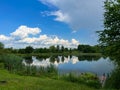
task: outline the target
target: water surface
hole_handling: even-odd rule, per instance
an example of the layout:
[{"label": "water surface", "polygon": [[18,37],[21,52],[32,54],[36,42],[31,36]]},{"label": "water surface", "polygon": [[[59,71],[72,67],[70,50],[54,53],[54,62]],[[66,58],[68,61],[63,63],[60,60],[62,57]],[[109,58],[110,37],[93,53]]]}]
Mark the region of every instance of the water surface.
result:
[{"label": "water surface", "polygon": [[[115,67],[114,62],[112,62],[109,58],[105,58],[101,57],[97,58],[93,57],[94,58],[90,57],[84,58],[83,57],[71,56],[72,57],[68,56],[66,57],[64,56],[55,56],[57,57],[52,57],[44,59],[43,58],[39,59],[36,59],[36,57],[32,57],[32,61],[33,60],[30,64],[30,65],[39,66],[45,67],[50,66],[50,64],[57,66],[55,67],[58,68],[58,72],[61,74],[64,74],[72,72],[77,73],[90,72],[94,73],[98,75],[102,75],[103,73],[107,73],[106,74],[111,72],[114,68]],[[23,63],[27,65],[27,64],[24,59]]]}]

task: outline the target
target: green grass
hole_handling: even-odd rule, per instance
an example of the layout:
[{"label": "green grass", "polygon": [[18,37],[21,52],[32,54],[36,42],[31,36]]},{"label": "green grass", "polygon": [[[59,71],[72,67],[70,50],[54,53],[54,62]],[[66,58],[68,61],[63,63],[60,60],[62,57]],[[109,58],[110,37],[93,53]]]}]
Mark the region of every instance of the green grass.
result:
[{"label": "green grass", "polygon": [[73,83],[62,80],[58,80],[52,79],[46,77],[42,78],[38,77],[25,76],[21,76],[14,74],[12,74],[5,70],[1,69],[0,70],[0,81],[3,81],[3,80],[7,82],[6,83],[2,83],[0,82],[0,90],[94,90],[94,89],[84,85],[80,84]]},{"label": "green grass", "polygon": [[97,88],[95,89],[100,89],[101,88],[101,84],[97,76],[91,73],[85,73],[78,76],[77,77],[74,73],[70,73],[67,75],[60,76],[60,78],[67,81],[76,83],[81,84],[88,85],[86,86]]}]

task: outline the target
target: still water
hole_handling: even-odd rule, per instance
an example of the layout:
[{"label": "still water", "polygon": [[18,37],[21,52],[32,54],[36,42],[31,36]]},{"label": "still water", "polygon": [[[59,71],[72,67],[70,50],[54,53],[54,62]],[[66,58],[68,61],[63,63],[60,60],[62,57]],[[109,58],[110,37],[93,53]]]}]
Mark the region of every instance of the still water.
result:
[{"label": "still water", "polygon": [[[55,66],[58,70],[58,71],[60,74],[64,74],[72,72],[76,73],[91,72],[96,74],[100,76],[104,73],[106,73],[106,74],[111,72],[114,68],[115,67],[114,62],[112,62],[109,58],[97,57],[84,57],[70,56],[64,57],[66,56],[60,56],[45,58],[47,59],[41,58],[37,59],[37,58],[33,56],[32,58],[32,62],[30,63],[31,67],[33,64],[33,66],[37,66],[46,67],[51,65],[51,64]],[[27,65],[28,64],[24,61],[26,60],[23,60],[23,63]]]}]

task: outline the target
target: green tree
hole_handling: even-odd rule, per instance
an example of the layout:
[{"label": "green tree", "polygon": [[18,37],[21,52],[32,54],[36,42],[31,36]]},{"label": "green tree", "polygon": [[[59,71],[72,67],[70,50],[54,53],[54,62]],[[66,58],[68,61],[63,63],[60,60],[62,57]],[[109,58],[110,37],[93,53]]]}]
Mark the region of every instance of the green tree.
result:
[{"label": "green tree", "polygon": [[0,42],[0,49],[3,49],[4,48],[4,44]]},{"label": "green tree", "polygon": [[105,2],[104,9],[105,7],[104,20],[104,29],[103,31],[99,31],[99,32],[100,39],[99,40],[101,45],[105,47],[106,48],[104,48],[107,53],[106,54],[111,56],[115,58],[118,58],[115,60],[119,59],[120,57],[119,53],[120,55],[120,0],[106,0]]},{"label": "green tree", "polygon": [[24,54],[25,53],[25,49],[20,49],[19,48],[18,53]]},{"label": "green tree", "polygon": [[59,52],[60,50],[60,46],[58,44],[56,47],[56,51]]},{"label": "green tree", "polygon": [[56,50],[55,46],[51,46],[49,47],[50,51],[51,52],[56,52]]},{"label": "green tree", "polygon": [[27,46],[25,49],[25,53],[32,53],[34,50],[32,46]]},{"label": "green tree", "polygon": [[78,45],[78,49],[77,47],[78,51],[85,53],[95,53],[95,50],[92,46],[88,45]]},{"label": "green tree", "polygon": [[64,52],[64,46],[61,46],[61,51]]},{"label": "green tree", "polygon": [[106,0],[104,4],[105,13],[104,14],[104,29],[103,31],[99,31],[99,37],[100,35],[99,42],[100,40],[100,45],[104,47],[105,48],[103,48],[106,55],[109,56],[116,61],[118,65],[116,66],[118,66],[114,72],[112,73],[111,77],[107,80],[106,85],[107,83],[107,87],[112,88],[120,89],[120,78],[118,78],[120,75],[120,0]]}]

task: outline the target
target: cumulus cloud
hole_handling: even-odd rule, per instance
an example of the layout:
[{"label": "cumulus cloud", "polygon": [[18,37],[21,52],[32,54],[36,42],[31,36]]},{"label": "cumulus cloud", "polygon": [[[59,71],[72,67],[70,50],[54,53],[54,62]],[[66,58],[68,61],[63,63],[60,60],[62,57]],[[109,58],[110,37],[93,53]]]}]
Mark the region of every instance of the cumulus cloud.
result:
[{"label": "cumulus cloud", "polygon": [[[53,45],[63,45],[65,47],[72,48],[76,48],[79,43],[80,42],[74,39],[70,40],[71,41],[63,39],[58,37],[59,36],[52,36],[54,35],[49,36],[45,34],[41,35],[43,34],[40,34],[41,30],[40,28],[33,28],[22,25],[23,26],[17,27],[19,28],[15,30],[15,32],[10,33],[10,36],[9,37],[4,35],[0,35],[0,42],[3,42],[4,43],[6,47],[22,48],[23,48],[29,45],[33,46],[35,48],[44,47],[42,48],[47,47],[49,47]],[[39,34],[36,36],[34,35]],[[19,36],[19,40],[18,38]],[[32,35],[34,36],[31,36]]]},{"label": "cumulus cloud", "polygon": [[29,36],[27,35],[31,35],[29,34],[34,35],[39,34],[41,31],[41,29],[37,28],[32,28],[22,25],[17,29],[16,30],[16,31],[12,33],[11,34],[11,35],[16,37],[16,36],[21,38],[25,38]]},{"label": "cumulus cloud", "polygon": [[10,37],[8,37],[4,35],[0,35],[0,41],[6,41],[10,40]]},{"label": "cumulus cloud", "polygon": [[72,44],[75,45],[79,45],[79,42],[77,40],[73,39],[72,40]]},{"label": "cumulus cloud", "polygon": [[89,0],[91,1],[83,0],[38,0],[44,4],[50,6],[48,5],[53,5],[53,6],[58,8],[58,10],[50,12],[52,13],[50,14],[56,16],[56,18],[54,20],[62,22],[64,22],[70,25],[71,28],[75,31],[81,29],[90,29],[88,30],[92,29],[97,30],[95,29],[101,28],[102,23],[103,11],[103,1],[106,1],[104,0]]}]

